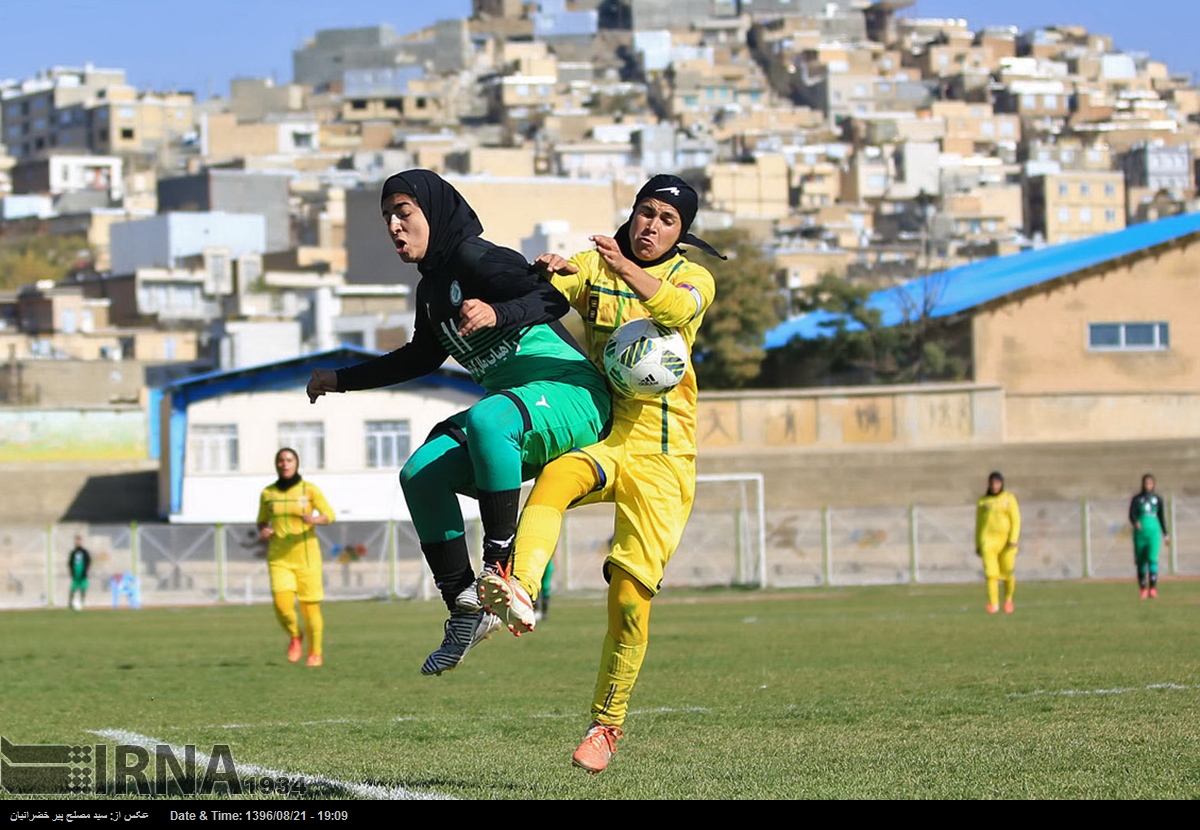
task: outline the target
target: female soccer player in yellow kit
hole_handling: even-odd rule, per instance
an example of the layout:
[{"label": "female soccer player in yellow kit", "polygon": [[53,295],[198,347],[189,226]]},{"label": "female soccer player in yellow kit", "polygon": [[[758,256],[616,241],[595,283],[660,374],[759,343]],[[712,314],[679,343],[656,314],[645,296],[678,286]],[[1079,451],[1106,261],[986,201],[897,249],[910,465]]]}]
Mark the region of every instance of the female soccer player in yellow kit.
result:
[{"label": "female soccer player in yellow kit", "polygon": [[1017,500],[1012,494],[1004,490],[1004,479],[1000,472],[992,472],[988,480],[988,492],[977,501],[976,532],[976,553],[983,561],[988,597],[987,613],[996,613],[1000,610],[999,601],[999,581],[1004,580],[1004,611],[1011,614],[1014,610],[1015,572],[1015,562],[1021,527],[1021,519]]},{"label": "female soccer player in yellow kit", "polygon": [[275,467],[280,478],[261,492],[257,521],[260,538],[268,540],[268,567],[276,617],[290,638],[287,656],[289,662],[298,662],[302,654],[302,639],[295,608],[298,598],[309,639],[309,654],[306,665],[314,667],[322,665],[323,620],[319,604],[323,598],[321,549],[313,526],[330,524],[334,519],[334,513],[321,491],[298,474],[298,454],[292,448],[282,448],[275,455]]},{"label": "female soccer player in yellow kit", "polygon": [[[678,386],[659,398],[637,399],[613,395],[613,426],[605,441],[563,455],[544,468],[528,499],[518,526],[511,577],[483,576],[480,599],[502,617],[515,634],[535,629],[534,604],[545,568],[557,544],[564,510],[578,503],[616,502],[614,539],[604,567],[608,582],[608,625],[592,707],[592,723],[571,761],[592,774],[605,770],[621,734],[630,695],[647,649],[650,600],[659,590],[664,568],[680,541],[693,502],[695,482],[697,383],[691,363]],[[676,245],[685,243],[719,256],[708,244],[687,232],[699,207],[697,193],[679,177],[661,175],[653,177],[638,193],[631,218],[612,237],[591,237],[597,249],[575,255],[569,262],[555,255],[544,255],[536,260],[584,319],[588,356],[600,367],[608,336],[623,323],[646,316],[681,333],[690,348],[716,290],[710,271],[684,258]]]}]

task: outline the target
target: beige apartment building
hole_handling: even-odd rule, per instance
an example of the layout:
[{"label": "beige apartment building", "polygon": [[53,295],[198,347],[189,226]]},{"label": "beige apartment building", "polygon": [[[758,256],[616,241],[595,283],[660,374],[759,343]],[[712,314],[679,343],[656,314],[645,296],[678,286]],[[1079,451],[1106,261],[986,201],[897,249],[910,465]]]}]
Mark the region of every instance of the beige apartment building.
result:
[{"label": "beige apartment building", "polygon": [[707,172],[711,182],[710,199],[712,208],[726,211],[740,219],[783,219],[788,215],[789,199],[789,173],[786,159],[779,155],[761,155],[749,162],[718,163],[710,166]]},{"label": "beige apartment building", "polygon": [[104,102],[91,107],[92,145],[96,152],[115,154],[150,153],[196,130],[193,109],[194,98],[191,93],[139,93],[132,87],[123,86],[110,88]]},{"label": "beige apartment building", "polygon": [[978,153],[990,153],[999,143],[1016,144],[1021,141],[1022,135],[1020,118],[1013,114],[995,112],[990,104],[948,100],[933,102],[930,109],[933,118],[945,121],[945,134],[942,140],[943,152],[970,155]]},{"label": "beige apartment building", "polygon": [[1025,214],[1027,231],[1030,235],[1041,234],[1048,243],[1053,244],[1119,230],[1126,226],[1125,182],[1121,172],[1087,171],[1077,170],[1036,176],[1027,181]]}]

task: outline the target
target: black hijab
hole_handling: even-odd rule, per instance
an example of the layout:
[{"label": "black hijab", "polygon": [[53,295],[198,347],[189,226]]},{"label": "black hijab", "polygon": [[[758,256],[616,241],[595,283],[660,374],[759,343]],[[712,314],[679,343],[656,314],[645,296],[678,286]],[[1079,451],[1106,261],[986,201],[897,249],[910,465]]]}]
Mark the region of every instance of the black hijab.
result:
[{"label": "black hijab", "polygon": [[299,472],[299,464],[298,453],[293,449],[289,447],[285,447],[278,450],[275,457],[277,464],[280,455],[286,452],[291,454],[297,460],[297,469],[295,474],[288,479],[278,475],[276,486],[281,492],[285,492],[289,489],[302,481],[302,477]]},{"label": "black hijab", "polygon": [[[728,259],[706,242],[689,232],[698,210],[698,194],[689,184],[677,176],[666,174],[658,174],[651,178],[639,191],[635,199],[634,208],[646,198],[652,198],[669,204],[677,210],[681,219],[681,229],[678,243],[697,247],[710,255],[724,260]],[[676,245],[658,258],[650,261],[640,259],[633,252],[629,237],[632,215],[614,234],[619,247],[625,257],[643,267],[652,267],[666,261],[680,252]]]},{"label": "black hijab", "polygon": [[393,194],[400,193],[412,196],[426,217],[430,231],[426,253],[417,266],[422,275],[430,274],[446,263],[465,239],[482,235],[483,227],[475,212],[455,188],[434,172],[421,169],[413,169],[393,175],[384,182],[381,193],[381,203]]}]

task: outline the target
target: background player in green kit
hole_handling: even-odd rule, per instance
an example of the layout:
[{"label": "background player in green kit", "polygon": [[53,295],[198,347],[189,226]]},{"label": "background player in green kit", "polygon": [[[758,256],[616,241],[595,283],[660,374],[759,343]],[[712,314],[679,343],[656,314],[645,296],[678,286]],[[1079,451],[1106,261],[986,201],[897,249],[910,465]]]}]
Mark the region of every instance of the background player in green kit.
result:
[{"label": "background player in green kit", "polygon": [[1147,474],[1142,477],[1142,490],[1131,500],[1129,515],[1133,530],[1134,556],[1141,599],[1157,597],[1158,560],[1162,543],[1171,543],[1164,513],[1164,500],[1155,491],[1155,480],[1153,475]]},{"label": "background player in green kit", "polygon": [[90,553],[82,546],[82,537],[77,535],[74,540],[74,547],[70,552],[68,558],[68,567],[71,578],[71,587],[69,597],[69,606],[75,610],[82,610],[88,586],[88,572],[90,568],[91,560]]},{"label": "background player in green kit", "polygon": [[558,321],[569,309],[566,298],[538,274],[520,254],[481,239],[482,225],[468,203],[448,182],[428,170],[410,170],[390,177],[382,187],[381,204],[384,223],[401,260],[416,263],[422,276],[415,291],[416,322],[411,342],[388,354],[344,369],[315,370],[306,390],[312,402],[325,393],[380,388],[427,375],[452,356],[488,394],[472,407],[439,424],[405,464],[399,477],[422,550],[450,613],[441,646],[423,663],[422,674],[439,674],[457,666],[473,646],[501,626],[498,618],[481,607],[456,493],[477,497],[484,534],[484,568],[500,572],[509,559],[516,531],[521,483],[547,462],[573,448],[596,443],[610,417],[611,400],[605,380]]}]

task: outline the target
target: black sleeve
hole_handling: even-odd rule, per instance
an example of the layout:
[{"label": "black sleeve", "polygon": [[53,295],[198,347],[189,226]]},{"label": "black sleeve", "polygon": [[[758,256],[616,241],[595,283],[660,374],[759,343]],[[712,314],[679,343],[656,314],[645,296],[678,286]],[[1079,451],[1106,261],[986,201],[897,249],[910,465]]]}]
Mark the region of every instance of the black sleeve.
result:
[{"label": "black sleeve", "polygon": [[513,250],[492,245],[489,250],[478,259],[474,268],[478,298],[492,306],[497,318],[496,325],[498,329],[507,330],[556,321],[568,312],[569,304],[566,298],[519,254]]},{"label": "black sleeve", "polygon": [[85,549],[83,550],[84,558],[84,573],[86,574],[90,569],[91,561],[91,557],[89,552]]},{"label": "black sleeve", "polygon": [[1131,524],[1136,525],[1138,520],[1137,517],[1137,507],[1140,494],[1134,496],[1130,503],[1129,510],[1129,520]]},{"label": "black sleeve", "polygon": [[349,367],[337,369],[337,387],[339,392],[356,391],[385,387],[421,377],[439,368],[449,356],[429,327],[429,320],[418,310],[415,321],[413,338],[409,343],[389,353]]},{"label": "black sleeve", "polygon": [[1158,500],[1157,514],[1162,532],[1165,537],[1170,535],[1164,513],[1164,504],[1165,500],[1160,496]]}]

